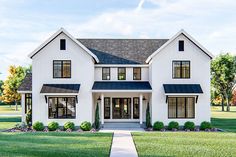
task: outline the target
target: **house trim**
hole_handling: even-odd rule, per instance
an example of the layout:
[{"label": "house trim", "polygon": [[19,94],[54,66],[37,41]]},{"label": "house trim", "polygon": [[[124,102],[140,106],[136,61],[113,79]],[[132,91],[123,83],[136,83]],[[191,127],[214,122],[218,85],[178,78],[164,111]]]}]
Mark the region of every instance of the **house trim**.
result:
[{"label": "house trim", "polygon": [[128,93],[133,93],[131,92],[136,93],[152,93],[152,90],[92,90],[93,93],[123,93],[127,92]]},{"label": "house trim", "polygon": [[95,67],[128,67],[126,68],[135,67],[149,67],[149,65],[147,64],[95,64]]}]

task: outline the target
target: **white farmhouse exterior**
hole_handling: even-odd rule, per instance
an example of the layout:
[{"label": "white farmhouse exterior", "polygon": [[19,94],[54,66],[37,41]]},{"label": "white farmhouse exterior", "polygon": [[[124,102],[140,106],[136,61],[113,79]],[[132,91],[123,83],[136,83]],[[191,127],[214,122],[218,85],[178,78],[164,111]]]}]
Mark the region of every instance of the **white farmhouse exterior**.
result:
[{"label": "white farmhouse exterior", "polygon": [[142,124],[146,122],[146,109],[148,104],[150,106],[151,122],[162,121],[166,125],[171,121],[177,121],[182,125],[187,121],[193,121],[197,126],[203,121],[210,121],[210,62],[213,55],[209,52],[188,34],[183,29],[170,39],[76,39],[65,30],[61,28],[28,56],[32,59],[32,74],[27,74],[25,79],[20,87],[18,91],[22,96],[22,121],[25,121],[25,116],[28,111],[32,109],[32,119],[33,123],[37,121],[43,122],[46,126],[51,121],[56,121],[61,125],[68,121],[73,121],[78,127],[82,121],[94,122],[96,106],[99,104],[101,124],[112,122],[134,122]]}]

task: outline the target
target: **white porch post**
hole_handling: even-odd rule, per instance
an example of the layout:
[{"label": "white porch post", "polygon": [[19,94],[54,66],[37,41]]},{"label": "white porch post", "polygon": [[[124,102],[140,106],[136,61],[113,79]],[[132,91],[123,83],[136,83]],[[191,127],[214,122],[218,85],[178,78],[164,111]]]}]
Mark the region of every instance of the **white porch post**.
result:
[{"label": "white porch post", "polygon": [[25,93],[22,93],[21,96],[21,104],[22,110],[21,113],[22,111],[22,116],[21,121],[24,122],[25,122]]},{"label": "white porch post", "polygon": [[103,126],[104,122],[104,95],[102,92],[101,97],[101,123]]},{"label": "white porch post", "polygon": [[139,110],[140,124],[144,123],[143,122],[142,112],[143,104],[143,94],[140,94],[139,98],[140,104]]}]

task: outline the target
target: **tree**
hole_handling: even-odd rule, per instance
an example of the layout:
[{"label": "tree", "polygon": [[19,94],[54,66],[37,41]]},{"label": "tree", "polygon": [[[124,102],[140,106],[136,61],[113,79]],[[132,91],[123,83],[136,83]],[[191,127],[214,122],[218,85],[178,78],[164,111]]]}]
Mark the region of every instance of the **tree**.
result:
[{"label": "tree", "polygon": [[4,82],[1,80],[0,81],[0,96],[1,96],[3,91],[2,86]]},{"label": "tree", "polygon": [[96,107],[95,118],[95,128],[98,129],[99,129],[100,125],[99,111],[99,106],[98,103]]},{"label": "tree", "polygon": [[150,110],[149,103],[147,104],[146,113],[146,127],[148,128],[152,127],[150,114]]},{"label": "tree", "polygon": [[5,81],[2,87],[3,89],[3,93],[1,97],[1,100],[6,103],[10,103],[14,102],[16,107],[16,110],[18,110],[17,105],[17,103],[20,99],[20,94],[17,93],[17,90],[25,76],[25,69],[23,67],[19,66],[18,67],[14,66],[10,66],[8,72],[9,70],[9,75]]},{"label": "tree", "polygon": [[213,88],[221,97],[222,111],[224,111],[224,101],[226,102],[227,106],[227,111],[230,111],[230,104],[229,100],[231,99],[232,95],[232,88],[235,82],[236,66],[236,64],[234,56],[233,56],[228,53],[226,54],[222,54],[215,58],[211,63],[211,73],[212,77],[211,82]]}]

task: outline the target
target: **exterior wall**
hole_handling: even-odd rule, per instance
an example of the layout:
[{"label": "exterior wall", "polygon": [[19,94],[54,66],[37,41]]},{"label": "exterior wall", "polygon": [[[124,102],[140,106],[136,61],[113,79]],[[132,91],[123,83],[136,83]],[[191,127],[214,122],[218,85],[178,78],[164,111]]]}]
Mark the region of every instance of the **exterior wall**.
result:
[{"label": "exterior wall", "polygon": [[[152,96],[152,124],[156,121],[162,121],[166,125],[171,121],[176,121],[183,125],[187,121],[193,121],[197,126],[203,121],[210,121],[210,58],[201,51],[196,45],[191,42],[184,36],[180,35],[172,42],[159,53],[154,57],[150,64],[150,68],[151,78],[150,78],[153,91]],[[168,105],[166,102],[166,97],[164,91],[163,84],[200,84],[204,93],[199,95],[198,101],[195,105],[195,119],[168,119]],[[190,60],[190,79],[172,79],[172,60]],[[178,40],[185,40],[185,50],[182,52],[178,52]]]},{"label": "exterior wall", "polygon": [[[32,84],[33,105],[32,118],[33,122],[37,121],[41,121],[46,125],[51,121],[57,121],[61,125],[68,121],[73,121],[77,125],[86,120],[92,122],[92,95],[91,91],[94,80],[94,63],[92,57],[63,33],[62,33],[41,50],[38,54],[33,57],[32,66],[32,79],[33,77]],[[48,119],[48,104],[46,103],[44,95],[40,94],[40,91],[44,83],[45,84],[51,84],[80,84],[80,90],[78,96],[78,102],[76,105],[76,119]],[[57,79],[53,79],[53,60],[71,60],[71,79],[66,79],[59,78]],[[60,39],[66,39],[66,50],[60,50]]]},{"label": "exterior wall", "polygon": [[[95,67],[95,81],[122,81],[122,80],[118,80],[118,67],[111,67],[110,69],[110,73],[111,79],[109,80],[102,80],[102,67]],[[123,80],[124,81],[149,81],[149,72],[148,67],[142,67],[141,70],[141,80],[133,80],[133,68],[131,67],[127,67],[126,70],[126,80]]]}]

